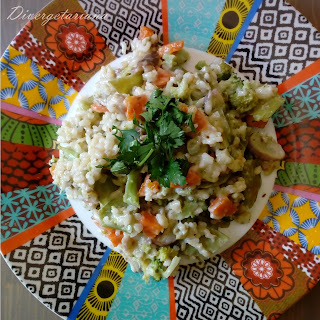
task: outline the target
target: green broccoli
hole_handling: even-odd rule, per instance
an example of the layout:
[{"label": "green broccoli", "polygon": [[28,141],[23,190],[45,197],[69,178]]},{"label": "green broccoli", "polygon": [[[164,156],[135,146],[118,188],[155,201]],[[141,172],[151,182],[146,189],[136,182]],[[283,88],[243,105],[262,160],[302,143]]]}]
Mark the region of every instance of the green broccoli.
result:
[{"label": "green broccoli", "polygon": [[233,68],[229,65],[226,63],[224,62],[220,64],[220,68],[221,72],[217,75],[217,80],[219,81],[224,80],[228,80],[230,78],[233,71]]},{"label": "green broccoli", "polygon": [[158,252],[157,257],[161,262],[163,262],[168,259],[171,259],[177,255],[177,250],[174,249],[168,246],[164,246],[166,247],[161,247]]},{"label": "green broccoli", "polygon": [[164,60],[162,64],[165,69],[170,69],[172,70],[186,62],[189,58],[189,53],[185,50],[183,49],[174,54],[164,54],[163,58]]},{"label": "green broccoli", "polygon": [[152,276],[156,281],[160,281],[162,277],[162,273],[163,273],[165,269],[162,262],[158,259],[153,259],[150,264],[147,266],[146,271],[143,278],[144,280],[148,280],[149,276]]},{"label": "green broccoli", "polygon": [[250,82],[246,81],[245,81],[243,85],[244,86],[239,86],[234,93],[229,96],[229,101],[233,108],[234,107],[238,112],[242,113],[245,113],[251,110],[257,106],[259,100]]}]

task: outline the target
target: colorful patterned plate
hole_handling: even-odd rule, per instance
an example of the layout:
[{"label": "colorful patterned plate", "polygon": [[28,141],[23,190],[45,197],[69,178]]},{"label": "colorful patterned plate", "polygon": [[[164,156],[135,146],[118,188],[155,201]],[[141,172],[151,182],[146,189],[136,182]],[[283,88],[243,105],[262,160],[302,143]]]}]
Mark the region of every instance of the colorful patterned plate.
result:
[{"label": "colorful patterned plate", "polygon": [[[30,21],[13,40],[1,59],[1,101],[2,139],[1,251],[8,264],[26,287],[43,303],[62,317],[70,319],[199,319],[275,319],[311,289],[320,278],[320,134],[318,129],[320,125],[320,33],[297,11],[283,0],[219,0],[213,1],[135,0],[73,0],[67,1],[55,0],[40,12],[47,14],[60,14],[60,18],[43,24],[41,19]],[[259,218],[246,235],[226,251],[207,262],[181,268],[177,276],[168,280],[143,282],[140,274],[133,273],[119,254],[109,249],[88,231],[72,208],[65,195],[52,183],[48,163],[52,155],[57,155],[56,132],[81,88],[101,67],[120,55],[120,41],[128,42],[138,34],[139,25],[147,25],[161,34],[164,43],[183,38],[187,47],[195,48],[224,58],[249,78],[276,84],[286,100],[285,104],[273,117],[278,140],[286,152],[271,195]],[[100,19],[90,19],[89,15],[100,15]]]}]

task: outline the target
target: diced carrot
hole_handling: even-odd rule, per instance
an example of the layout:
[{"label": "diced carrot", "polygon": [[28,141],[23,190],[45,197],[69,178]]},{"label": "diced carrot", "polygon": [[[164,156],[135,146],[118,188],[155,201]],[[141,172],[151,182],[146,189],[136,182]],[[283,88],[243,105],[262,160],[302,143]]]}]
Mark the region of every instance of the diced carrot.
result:
[{"label": "diced carrot", "polygon": [[[106,233],[107,236],[112,243],[115,247],[119,245],[121,243],[123,236],[123,232],[118,230],[116,230],[109,228],[105,228],[107,232]],[[117,234],[118,233],[120,234]]]},{"label": "diced carrot", "polygon": [[252,127],[263,128],[266,126],[267,122],[261,121],[255,121],[252,115],[248,115],[246,118],[246,123],[247,121],[248,126]]},{"label": "diced carrot", "polygon": [[194,186],[200,184],[201,180],[201,176],[195,171],[190,168],[188,171],[186,178],[187,184],[189,186]]},{"label": "diced carrot", "polygon": [[126,114],[127,112],[127,118],[128,120],[132,120],[134,119],[134,115],[137,119],[144,119],[139,115],[142,113],[146,110],[145,107],[146,102],[147,104],[148,98],[146,95],[140,95],[138,96],[128,96],[125,100],[126,107],[127,109]]},{"label": "diced carrot", "polygon": [[181,41],[177,41],[164,45],[158,49],[158,52],[161,58],[164,54],[170,54],[175,53],[179,51],[183,48],[184,44],[184,42],[182,39]]},{"label": "diced carrot", "polygon": [[177,185],[170,183],[170,187],[173,188],[184,188],[190,186],[194,186],[200,184],[201,180],[201,176],[195,171],[193,169],[189,168],[186,178],[187,183],[186,184],[181,186],[182,185]]},{"label": "diced carrot", "polygon": [[155,32],[151,29],[145,26],[141,26],[140,29],[140,33],[138,39],[141,40],[147,37],[151,37],[154,33]]},{"label": "diced carrot", "polygon": [[155,216],[149,212],[147,211],[142,211],[141,214],[142,216],[141,223],[143,227],[143,232],[147,237],[151,238],[155,238],[159,233],[163,231],[164,228],[159,224]]},{"label": "diced carrot", "polygon": [[197,110],[194,116],[193,123],[198,126],[196,126],[196,132],[198,133],[205,129],[208,125],[208,121],[206,117],[202,111],[198,109]]},{"label": "diced carrot", "polygon": [[215,199],[211,199],[210,205],[208,209],[212,217],[216,219],[221,219],[224,217],[233,215],[237,210],[237,206],[226,196],[220,196]]},{"label": "diced carrot", "polygon": [[92,104],[91,107],[92,110],[96,112],[103,113],[108,112],[108,111],[107,107],[100,104]]},{"label": "diced carrot", "polygon": [[144,197],[146,194],[146,188],[150,189],[154,192],[156,193],[157,192],[160,190],[160,186],[157,180],[151,182],[150,175],[149,173],[145,178],[144,182],[142,184],[138,192],[138,196],[140,197]]},{"label": "diced carrot", "polygon": [[158,87],[159,88],[164,88],[172,75],[171,73],[161,68],[157,68],[157,78],[151,83],[154,85]]}]

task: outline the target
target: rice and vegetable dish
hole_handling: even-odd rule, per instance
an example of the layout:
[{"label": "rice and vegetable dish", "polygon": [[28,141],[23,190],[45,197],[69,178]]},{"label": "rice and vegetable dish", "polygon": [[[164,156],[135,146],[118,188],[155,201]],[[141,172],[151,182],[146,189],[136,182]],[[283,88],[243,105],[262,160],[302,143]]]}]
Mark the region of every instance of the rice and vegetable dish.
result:
[{"label": "rice and vegetable dish", "polygon": [[143,271],[145,280],[151,277],[157,280],[173,275],[180,265],[210,258],[229,239],[222,231],[233,220],[244,222],[250,219],[250,209],[255,202],[261,183],[261,172],[269,173],[275,169],[284,155],[283,148],[271,137],[259,131],[284,101],[275,87],[241,79],[232,67],[217,58],[211,64],[199,60],[193,72],[186,71],[182,65],[189,59],[189,54],[183,47],[183,40],[162,46],[158,46],[158,37],[149,28],[141,27],[140,36],[131,43],[132,52],[123,58],[120,66],[114,67],[110,65],[103,67],[93,95],[83,99],[73,114],[64,121],[58,132],[60,156],[51,160],[51,172],[55,183],[65,190],[68,198],[81,200],[86,208],[91,211],[94,221],[111,242],[113,247],[129,262],[133,271]]}]

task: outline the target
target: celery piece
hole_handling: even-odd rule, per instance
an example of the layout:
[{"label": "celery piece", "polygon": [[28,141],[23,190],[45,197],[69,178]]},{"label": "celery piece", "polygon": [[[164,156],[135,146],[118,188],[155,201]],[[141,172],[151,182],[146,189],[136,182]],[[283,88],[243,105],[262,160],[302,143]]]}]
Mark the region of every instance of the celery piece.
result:
[{"label": "celery piece", "polygon": [[79,157],[79,154],[70,148],[64,147],[63,147],[59,145],[58,148],[60,150],[63,152],[63,156],[68,160],[73,160]]},{"label": "celery piece", "polygon": [[118,189],[118,187],[117,186],[113,184],[111,177],[108,176],[106,181],[104,183],[98,182],[95,184],[94,188],[98,195],[98,198],[101,206],[103,206],[107,204],[112,200],[111,197],[112,193]]},{"label": "celery piece", "polygon": [[139,178],[140,174],[139,171],[133,170],[128,174],[125,188],[125,192],[123,197],[123,201],[128,204],[136,207],[140,207],[139,201],[138,190]]},{"label": "celery piece", "polygon": [[172,274],[179,264],[181,259],[180,257],[176,256],[172,259],[172,260],[171,264],[170,264],[166,270],[166,271],[163,272],[162,276],[163,278],[167,278]]},{"label": "celery piece", "polygon": [[142,75],[143,71],[139,71],[135,73],[130,75],[114,79],[115,80],[110,80],[110,84],[120,93],[126,94],[130,94],[132,89],[135,85],[139,87],[143,85],[143,79]]},{"label": "celery piece", "polygon": [[268,100],[264,103],[259,105],[252,110],[250,114],[252,115],[254,120],[257,121],[262,121],[260,120],[267,122],[272,115],[282,106],[285,100],[286,99],[279,95],[275,95],[275,96]]},{"label": "celery piece", "polygon": [[244,198],[245,196],[244,204],[249,208],[251,208],[255,202],[261,185],[261,178],[260,174],[256,175],[254,172],[255,168],[258,166],[258,162],[255,160],[247,160],[244,165],[242,175],[245,181],[247,187],[246,188],[243,192]]},{"label": "celery piece", "polygon": [[185,63],[189,58],[189,54],[186,50],[182,49],[181,50],[174,54],[164,54],[163,59],[164,60],[162,63],[164,68],[166,69],[170,69],[172,70],[181,65]]},{"label": "celery piece", "polygon": [[226,63],[224,62],[220,64],[220,68],[221,72],[217,75],[217,80],[219,81],[224,80],[228,80],[230,77],[233,71],[233,68],[229,65]]},{"label": "celery piece", "polygon": [[214,240],[204,237],[202,237],[199,239],[202,244],[204,248],[212,253],[216,252],[223,244],[229,240],[229,237],[227,236],[223,233],[219,231],[212,228],[210,228],[210,232],[216,236]]},{"label": "celery piece", "polygon": [[207,64],[205,60],[202,60],[198,61],[198,62],[195,66],[195,67],[197,70],[201,70],[203,67],[207,66]]}]

